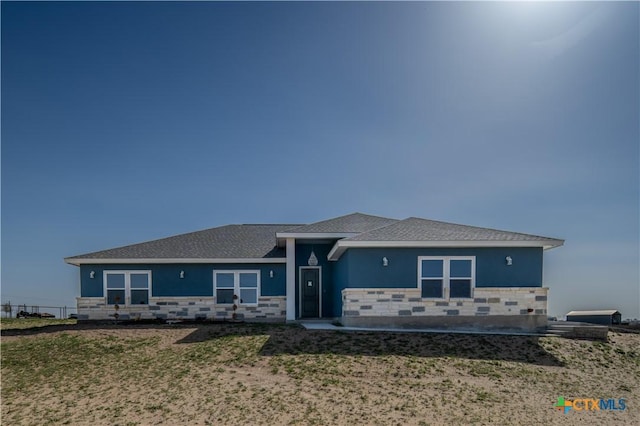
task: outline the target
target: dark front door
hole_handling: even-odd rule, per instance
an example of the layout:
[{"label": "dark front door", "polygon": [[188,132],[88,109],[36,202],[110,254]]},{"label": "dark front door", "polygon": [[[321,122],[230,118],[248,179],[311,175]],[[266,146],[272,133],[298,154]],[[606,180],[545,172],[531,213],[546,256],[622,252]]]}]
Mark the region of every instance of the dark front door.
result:
[{"label": "dark front door", "polygon": [[301,318],[318,318],[320,315],[320,305],[319,301],[320,291],[320,282],[319,278],[320,272],[318,268],[308,269],[304,268],[301,272],[300,292],[301,296],[301,301],[300,314]]}]

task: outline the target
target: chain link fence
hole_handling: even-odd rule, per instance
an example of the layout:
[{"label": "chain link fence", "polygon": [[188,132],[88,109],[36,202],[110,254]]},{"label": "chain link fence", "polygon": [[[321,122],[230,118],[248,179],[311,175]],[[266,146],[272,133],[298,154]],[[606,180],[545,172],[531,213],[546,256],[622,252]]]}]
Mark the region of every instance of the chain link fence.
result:
[{"label": "chain link fence", "polygon": [[2,316],[5,318],[56,318],[61,319],[74,318],[77,314],[77,307],[57,306],[27,305],[23,304],[15,305],[10,302],[7,302],[2,305]]}]

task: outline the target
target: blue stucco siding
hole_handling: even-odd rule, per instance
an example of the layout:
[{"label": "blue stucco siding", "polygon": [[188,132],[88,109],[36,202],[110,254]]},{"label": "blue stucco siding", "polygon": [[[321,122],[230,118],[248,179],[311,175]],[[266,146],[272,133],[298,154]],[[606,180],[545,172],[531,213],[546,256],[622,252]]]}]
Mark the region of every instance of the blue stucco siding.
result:
[{"label": "blue stucco siding", "polygon": [[[130,264],[122,265],[115,264],[113,265],[84,265],[80,266],[81,288],[81,297],[104,297],[103,271],[108,270],[150,270],[152,274],[152,297],[213,297],[213,270],[261,270],[261,296],[285,296],[286,288],[286,272],[284,264],[140,264],[134,265]],[[184,278],[180,280],[180,270],[185,272]],[[95,271],[94,279],[90,278],[90,271]],[[274,277],[270,278],[270,270],[274,270]]]},{"label": "blue stucco siding", "polygon": [[[476,258],[476,287],[542,287],[543,273],[543,248],[487,248],[477,250],[482,250]],[[505,260],[508,255],[514,260],[512,266],[507,266]]]},{"label": "blue stucco siding", "polygon": [[333,290],[331,294],[331,298],[332,304],[328,313],[333,317],[340,317],[342,314],[342,290],[348,287],[349,275],[349,266],[350,252],[348,249],[335,263],[333,267],[332,282],[333,280]]},{"label": "blue stucco siding", "polygon": [[[80,265],[80,297],[104,297],[103,272],[104,268],[102,266],[94,265]],[[90,278],[91,271],[95,271],[95,275],[93,279]]]},{"label": "blue stucco siding", "polygon": [[[341,269],[342,276],[338,277],[344,281],[346,276],[346,286],[352,288],[414,288],[418,286],[417,273],[418,269],[417,258],[421,256],[476,256],[476,287],[542,287],[542,248],[498,248],[414,248],[350,248],[342,257],[348,254],[348,267]],[[509,255],[513,260],[513,265],[507,266],[505,259]],[[387,257],[389,263],[387,267],[382,266],[382,257]]]},{"label": "blue stucco siding", "polygon": [[[418,288],[418,256],[476,256],[476,287],[542,287],[543,248],[467,248],[463,249],[449,248],[445,249],[431,248],[351,248],[344,252],[338,261],[333,262],[331,305],[326,312],[332,316],[337,317],[342,315],[342,290],[346,288]],[[507,267],[505,259],[509,255],[513,260],[513,264]],[[388,266],[384,267],[382,263],[383,256],[388,258]]]}]

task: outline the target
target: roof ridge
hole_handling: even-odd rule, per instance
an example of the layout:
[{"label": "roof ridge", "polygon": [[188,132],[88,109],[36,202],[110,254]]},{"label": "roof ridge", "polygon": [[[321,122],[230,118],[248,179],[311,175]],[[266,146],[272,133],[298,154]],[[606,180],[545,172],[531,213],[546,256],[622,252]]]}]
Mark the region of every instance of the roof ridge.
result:
[{"label": "roof ridge", "polygon": [[239,224],[223,225],[226,226],[300,226],[300,224],[296,224],[276,223],[247,223],[243,224]]},{"label": "roof ridge", "polygon": [[[395,225],[404,221],[411,218],[407,218],[405,219],[401,219],[391,223],[366,231],[358,233],[359,234],[355,237],[360,237],[367,234],[372,232],[381,230],[390,226]],[[352,237],[348,237],[344,239],[347,240],[354,238]]]},{"label": "roof ridge", "polygon": [[373,220],[378,221],[397,221],[397,219],[373,215],[359,212],[351,213],[339,216],[318,221],[312,222],[308,224],[300,225],[290,231],[294,231],[310,227],[317,227],[329,223],[334,222],[338,222],[351,219],[353,218],[356,221],[364,222]]}]

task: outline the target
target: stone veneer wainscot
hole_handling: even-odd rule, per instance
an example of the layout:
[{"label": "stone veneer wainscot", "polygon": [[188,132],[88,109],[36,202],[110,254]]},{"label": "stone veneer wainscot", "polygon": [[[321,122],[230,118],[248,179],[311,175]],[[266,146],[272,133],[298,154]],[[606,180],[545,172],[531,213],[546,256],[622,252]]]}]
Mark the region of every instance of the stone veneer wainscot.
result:
[{"label": "stone veneer wainscot", "polygon": [[[512,324],[513,328],[532,330],[546,325],[548,287],[522,287],[516,288],[494,287],[474,288],[474,299],[458,299],[442,300],[421,298],[421,289],[379,288],[347,289],[342,290],[343,304],[343,324],[350,326],[427,326],[431,327],[466,326],[491,326],[494,322],[496,327],[505,328],[504,324]],[[509,323],[501,322],[498,318],[504,319],[505,316],[513,317]]]},{"label": "stone veneer wainscot", "polygon": [[[198,297],[165,297],[159,298],[151,297],[149,305],[120,305],[118,312],[120,320],[153,320],[157,319],[168,320],[216,320],[220,321],[232,319],[233,310],[232,305],[224,304],[216,304],[214,298]],[[270,296],[272,297],[259,297],[257,306],[238,305],[236,319],[240,320],[284,322],[286,313],[286,297]],[[78,297],[77,301],[78,307],[78,320],[113,320],[115,311],[114,305],[106,305],[104,297]]]}]

